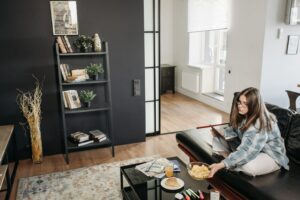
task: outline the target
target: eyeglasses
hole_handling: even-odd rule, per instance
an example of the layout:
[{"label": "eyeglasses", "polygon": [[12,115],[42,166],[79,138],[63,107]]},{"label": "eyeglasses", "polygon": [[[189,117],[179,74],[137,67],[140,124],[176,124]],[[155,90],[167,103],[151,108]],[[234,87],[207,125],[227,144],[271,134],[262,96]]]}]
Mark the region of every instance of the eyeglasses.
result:
[{"label": "eyeglasses", "polygon": [[239,106],[239,105],[243,106],[247,106],[248,105],[247,102],[243,102],[237,101],[237,105]]}]

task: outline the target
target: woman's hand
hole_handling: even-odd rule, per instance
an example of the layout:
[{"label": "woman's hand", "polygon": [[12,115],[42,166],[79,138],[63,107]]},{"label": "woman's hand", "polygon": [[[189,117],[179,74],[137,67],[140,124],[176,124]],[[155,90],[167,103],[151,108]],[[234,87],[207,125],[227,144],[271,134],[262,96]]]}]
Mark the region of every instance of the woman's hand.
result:
[{"label": "woman's hand", "polygon": [[214,164],[213,164],[209,166],[210,170],[210,174],[209,174],[208,178],[212,178],[216,172],[225,167],[224,163],[222,162]]}]

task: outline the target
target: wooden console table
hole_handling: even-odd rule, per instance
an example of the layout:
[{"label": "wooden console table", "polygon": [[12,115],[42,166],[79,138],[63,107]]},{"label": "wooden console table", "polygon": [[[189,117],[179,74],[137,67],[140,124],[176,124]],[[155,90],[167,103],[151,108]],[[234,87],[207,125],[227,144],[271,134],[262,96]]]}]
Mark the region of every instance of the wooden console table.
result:
[{"label": "wooden console table", "polygon": [[[15,150],[15,161],[12,173],[9,172],[9,162],[7,148],[9,143],[12,138],[13,140],[14,144],[14,149],[16,149],[16,142],[15,138],[13,134],[14,126],[12,125],[7,125],[3,126],[0,126],[0,163],[1,161],[0,170],[0,188],[1,188],[0,192],[6,192],[6,196],[5,199],[9,199],[10,194],[12,185],[14,180],[18,164],[18,160],[17,155]],[[3,184],[5,179],[6,179],[6,189],[2,189]]]}]

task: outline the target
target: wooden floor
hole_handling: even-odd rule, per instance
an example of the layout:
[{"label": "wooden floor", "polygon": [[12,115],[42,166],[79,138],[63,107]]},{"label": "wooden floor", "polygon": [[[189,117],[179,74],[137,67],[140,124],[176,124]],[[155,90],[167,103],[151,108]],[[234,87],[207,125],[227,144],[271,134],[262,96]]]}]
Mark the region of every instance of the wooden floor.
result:
[{"label": "wooden floor", "polygon": [[176,156],[180,157],[184,162],[188,163],[188,158],[177,146],[175,138],[175,134],[164,134],[166,135],[147,137],[146,142],[124,145],[116,146],[115,151],[115,156],[116,157],[112,158],[111,153],[111,148],[106,148],[77,152],[70,154],[70,163],[68,166],[65,161],[62,155],[45,156],[42,164],[32,164],[32,160],[24,160],[20,161],[12,191],[11,195],[11,199],[15,199],[16,195],[17,187],[19,178],[32,176],[61,171],[83,167],[91,166],[93,165],[123,160],[134,158],[147,156],[154,155],[159,155],[163,157],[167,157]]},{"label": "wooden floor", "polygon": [[[166,134],[158,136],[147,137],[145,142],[116,146],[115,151],[116,156],[112,159],[111,152],[111,148],[106,148],[70,153],[70,163],[68,166],[65,162],[63,155],[45,156],[42,164],[32,164],[32,160],[24,160],[20,161],[11,195],[11,199],[15,199],[17,188],[19,178],[32,176],[61,171],[111,162],[152,155],[159,155],[163,157],[177,156],[187,163],[188,162],[188,158],[177,146],[175,134]],[[162,96],[162,123],[164,132],[172,132],[177,130],[190,129],[202,124],[218,123],[228,120],[228,115],[196,101],[179,94],[167,94]]]},{"label": "wooden floor", "polygon": [[216,124],[219,123],[228,122],[228,114],[218,110],[198,101],[178,93],[173,94],[169,93],[165,94],[161,95],[161,133],[165,133],[178,131],[192,129],[200,125]]}]

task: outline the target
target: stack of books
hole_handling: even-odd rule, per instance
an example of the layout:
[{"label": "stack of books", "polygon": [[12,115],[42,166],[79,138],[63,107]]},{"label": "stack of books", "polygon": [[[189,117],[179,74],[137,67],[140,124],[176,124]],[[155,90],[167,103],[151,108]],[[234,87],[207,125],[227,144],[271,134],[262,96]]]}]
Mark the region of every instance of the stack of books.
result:
[{"label": "stack of books", "polygon": [[90,78],[89,77],[86,69],[76,69],[70,70],[70,68],[68,64],[60,64],[60,70],[64,81],[67,82],[80,82],[85,81]]},{"label": "stack of books", "polygon": [[57,36],[56,40],[59,47],[60,52],[63,53],[73,53],[73,50],[68,38],[65,34],[64,36]]},{"label": "stack of books", "polygon": [[94,140],[90,140],[90,136],[88,134],[78,131],[79,132],[71,133],[70,136],[70,140],[78,146],[83,146],[94,142]]},{"label": "stack of books", "polygon": [[97,129],[96,130],[92,130],[88,132],[90,133],[92,139],[93,139],[98,142],[101,142],[106,140],[107,138],[106,134],[101,131]]},{"label": "stack of books", "polygon": [[89,79],[89,77],[87,73],[87,70],[85,69],[74,69],[72,70],[71,71],[71,75],[73,76],[68,77],[66,81],[67,82],[78,82],[87,81],[85,80]]}]

